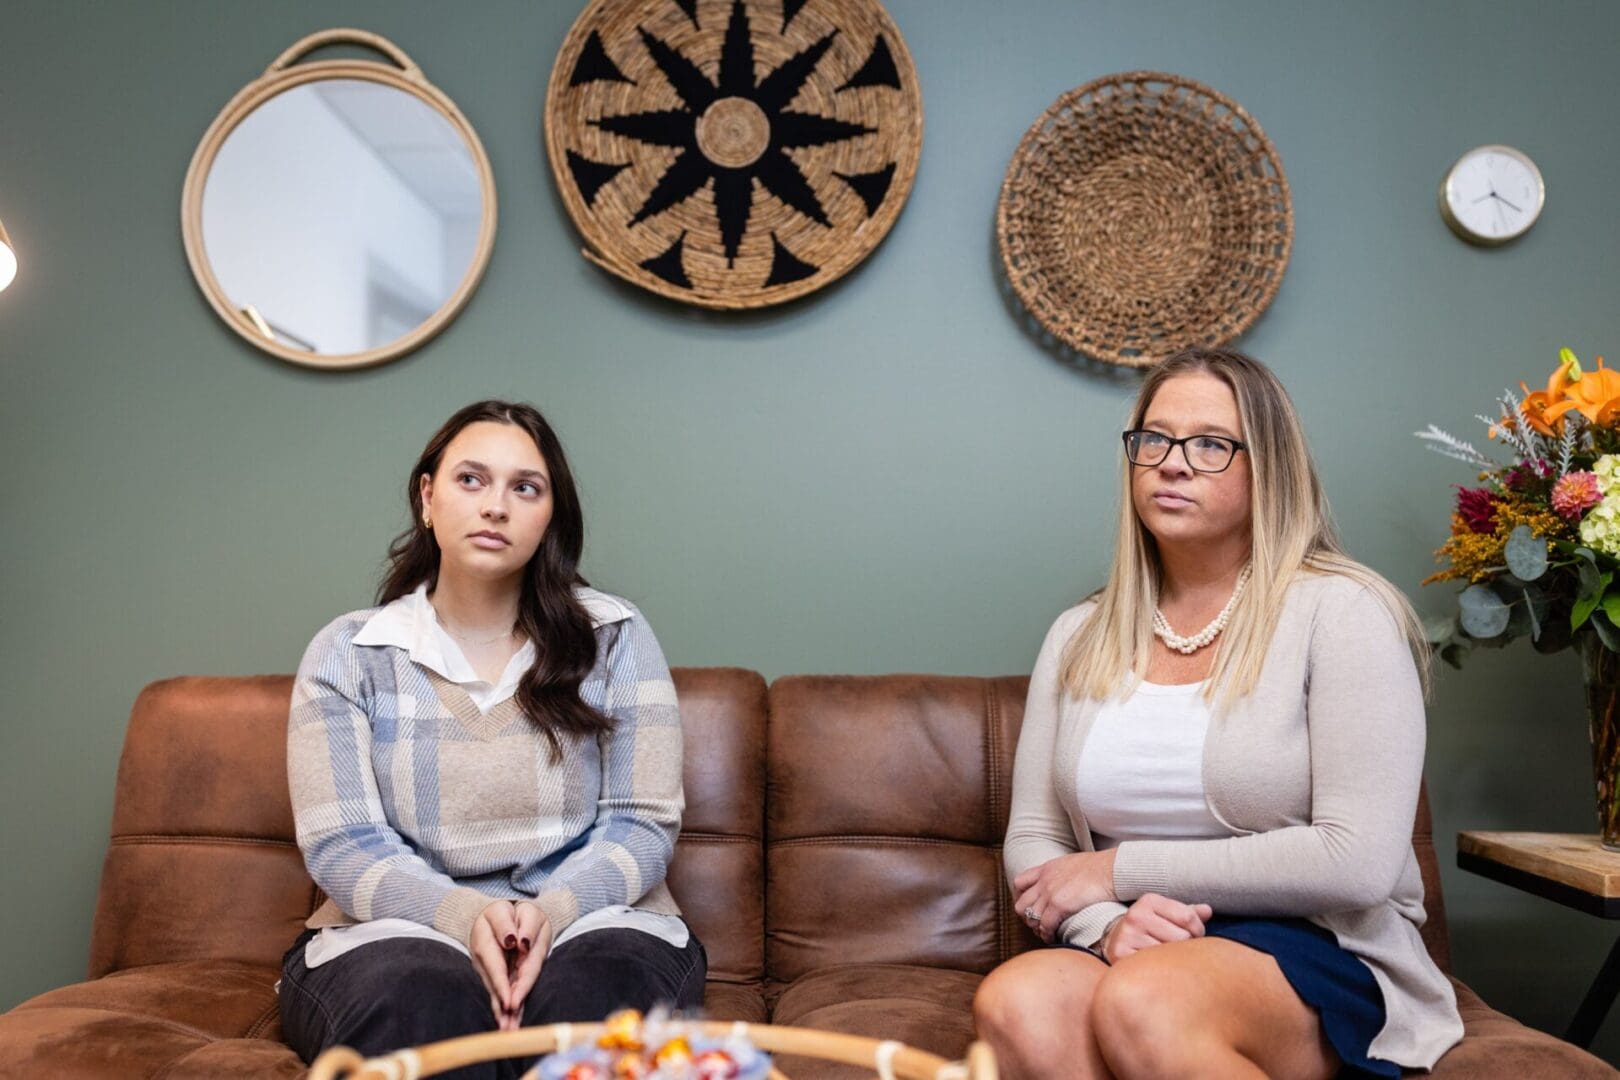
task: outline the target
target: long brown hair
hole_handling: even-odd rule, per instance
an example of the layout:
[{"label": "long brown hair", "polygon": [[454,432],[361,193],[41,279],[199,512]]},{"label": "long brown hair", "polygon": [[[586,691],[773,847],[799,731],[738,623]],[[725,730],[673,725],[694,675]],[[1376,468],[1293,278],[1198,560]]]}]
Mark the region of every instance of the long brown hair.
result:
[{"label": "long brown hair", "polygon": [[425,581],[430,591],[436,588],[441,554],[434,533],[423,525],[420,478],[435,475],[448,445],[463,429],[478,421],[515,425],[530,435],[549,469],[554,511],[538,548],[525,567],[520,588],[517,628],[536,646],[536,660],[521,680],[515,696],[523,713],[547,735],[555,758],[561,754],[560,734],[593,735],[607,729],[612,721],[580,699],[579,688],[596,663],[597,647],[592,619],[575,594],[574,587],[587,584],[578,571],[584,536],[583,518],[576,487],[560,441],[543,416],[530,404],[485,399],[460,409],[432,436],[406,480],[411,524],[389,545],[387,570],[377,593],[377,603],[385,604],[410,593]]},{"label": "long brown hair", "polygon": [[[1261,362],[1236,350],[1192,348],[1176,354],[1149,371],[1131,409],[1128,428],[1139,428],[1157,391],[1172,377],[1203,372],[1224,381],[1235,397],[1251,468],[1252,578],[1219,642],[1204,697],[1223,707],[1253,691],[1289,587],[1301,574],[1337,574],[1364,585],[1384,604],[1406,638],[1427,693],[1430,659],[1420,622],[1407,599],[1383,577],[1349,557],[1342,546],[1296,410],[1280,380]],[[1066,645],[1061,678],[1071,696],[1101,700],[1126,695],[1145,677],[1153,639],[1151,624],[1163,571],[1155,541],[1137,515],[1131,495],[1132,465],[1124,459],[1115,551],[1107,584],[1095,596],[1097,608]]]}]

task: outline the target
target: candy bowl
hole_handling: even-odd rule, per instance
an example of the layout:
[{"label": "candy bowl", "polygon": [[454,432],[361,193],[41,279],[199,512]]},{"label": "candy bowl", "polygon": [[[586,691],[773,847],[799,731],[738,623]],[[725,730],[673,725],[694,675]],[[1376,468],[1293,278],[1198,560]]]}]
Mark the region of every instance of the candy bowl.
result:
[{"label": "candy bowl", "polygon": [[655,1010],[645,1018],[632,1009],[610,1015],[597,1038],[588,1043],[560,1050],[540,1059],[536,1071],[539,1080],[764,1080],[770,1073],[771,1059],[740,1032],[721,1039]]}]

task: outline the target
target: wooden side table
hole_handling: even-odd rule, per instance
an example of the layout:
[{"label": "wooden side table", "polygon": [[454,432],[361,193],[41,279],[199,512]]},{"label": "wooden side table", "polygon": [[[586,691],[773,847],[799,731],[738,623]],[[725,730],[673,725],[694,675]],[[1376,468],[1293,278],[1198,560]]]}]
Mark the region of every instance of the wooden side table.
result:
[{"label": "wooden side table", "polygon": [[[1458,867],[1604,919],[1620,919],[1620,854],[1601,849],[1597,835],[1518,832],[1463,831],[1458,833]],[[1620,940],[1616,941],[1595,977],[1564,1036],[1565,1040],[1587,1049],[1620,990]]]}]

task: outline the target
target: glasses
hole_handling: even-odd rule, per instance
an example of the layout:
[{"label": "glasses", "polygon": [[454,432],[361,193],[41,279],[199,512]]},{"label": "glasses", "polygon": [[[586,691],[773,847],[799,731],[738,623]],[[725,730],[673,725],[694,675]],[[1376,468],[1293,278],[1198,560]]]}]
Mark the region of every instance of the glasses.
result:
[{"label": "glasses", "polygon": [[1206,473],[1220,473],[1227,469],[1238,451],[1247,449],[1245,444],[1237,440],[1210,434],[1195,435],[1182,438],[1173,438],[1163,433],[1145,429],[1125,431],[1122,436],[1127,456],[1131,463],[1138,466],[1157,466],[1166,460],[1175,447],[1181,446],[1185,460],[1194,471]]}]

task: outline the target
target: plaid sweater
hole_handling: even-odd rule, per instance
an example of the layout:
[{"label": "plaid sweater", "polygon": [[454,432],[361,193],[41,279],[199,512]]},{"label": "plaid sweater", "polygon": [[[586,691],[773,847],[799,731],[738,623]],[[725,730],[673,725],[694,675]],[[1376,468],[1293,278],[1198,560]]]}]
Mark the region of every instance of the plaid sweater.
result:
[{"label": "plaid sweater", "polygon": [[466,943],[479,912],[494,899],[531,899],[543,909],[557,934],[580,916],[608,905],[628,904],[668,914],[679,913],[663,882],[683,811],[681,727],[674,689],[662,651],[645,619],[627,603],[583,588],[597,617],[598,663],[580,688],[581,697],[613,722],[599,737],[561,736],[562,760],[554,763],[549,742],[509,698],[483,714],[459,686],[414,661],[402,647],[357,645],[354,640],[378,607],[343,615],[317,633],[298,668],[289,719],[288,769],[297,840],[312,878],[330,899],[307,923],[313,928],[393,917],[411,919]]}]

